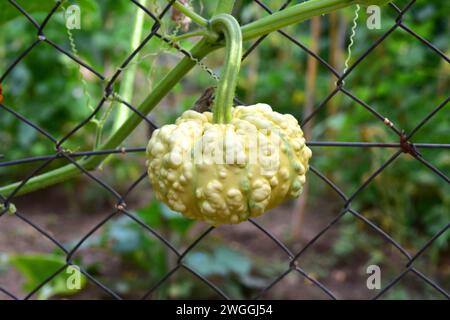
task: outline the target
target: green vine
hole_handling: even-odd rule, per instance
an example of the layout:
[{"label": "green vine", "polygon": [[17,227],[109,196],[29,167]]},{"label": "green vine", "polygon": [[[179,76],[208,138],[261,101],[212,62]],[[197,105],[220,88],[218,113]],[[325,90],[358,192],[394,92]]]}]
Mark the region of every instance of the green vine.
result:
[{"label": "green vine", "polygon": [[[124,71],[123,81],[121,83],[119,95],[123,100],[127,101],[131,101],[133,94],[133,89],[137,67],[137,64],[131,64],[128,69]],[[133,30],[133,34],[130,45],[131,50],[135,50],[139,45],[141,41],[145,15],[144,10],[138,9],[136,14],[134,27]],[[117,112],[115,116],[113,127],[113,132],[117,130],[123,124],[130,113],[129,108],[118,103],[118,108]],[[140,5],[146,6],[148,0],[143,0]],[[112,101],[111,105],[114,103]]]},{"label": "green vine", "polygon": [[192,19],[196,24],[200,26],[205,27],[208,25],[208,20],[203,17],[199,15],[178,1],[174,1],[173,7],[188,17]]},{"label": "green vine", "polygon": [[[265,35],[282,28],[308,19],[317,16],[329,13],[338,9],[358,4],[383,4],[388,0],[311,0],[290,7],[246,25],[241,28],[243,42]],[[138,110],[144,114],[148,114],[168,93],[197,63],[189,57],[185,57],[164,77],[139,106]],[[31,178],[15,195],[24,194],[56,184],[81,175],[81,171],[73,163]],[[122,142],[138,126],[142,119],[139,115],[132,112],[122,126],[104,143],[96,150],[100,151],[118,148]],[[212,52],[224,46],[223,41],[207,41],[205,37],[191,50],[191,55],[199,61]],[[99,155],[81,159],[76,163],[87,170],[93,170],[100,165],[107,155]],[[176,2],[181,7],[177,8],[201,26],[207,26],[207,20]],[[11,193],[21,184],[17,182],[0,188],[0,193],[4,195]]]},{"label": "green vine", "polygon": [[216,96],[213,107],[213,118],[215,123],[227,123],[231,121],[232,115],[232,106],[240,68],[242,55],[242,36],[239,24],[235,18],[228,14],[219,14],[210,21],[210,29],[224,35],[225,41],[225,45],[226,51],[225,62],[216,92]]}]

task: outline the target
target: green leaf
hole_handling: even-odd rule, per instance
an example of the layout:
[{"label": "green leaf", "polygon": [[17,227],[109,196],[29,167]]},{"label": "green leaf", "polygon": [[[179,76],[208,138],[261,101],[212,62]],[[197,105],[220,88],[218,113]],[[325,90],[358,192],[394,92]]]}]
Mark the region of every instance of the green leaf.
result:
[{"label": "green leaf", "polygon": [[209,275],[219,274],[223,275],[225,271],[216,265],[214,260],[209,253],[201,252],[193,252],[186,257],[186,263],[194,269],[201,274],[205,276],[211,276]]},{"label": "green leaf", "polygon": [[108,239],[113,243],[112,250],[119,253],[124,253],[131,252],[140,248],[141,246],[141,233],[144,231],[137,228],[136,222],[134,222],[129,218],[124,216],[112,221],[108,231]]},{"label": "green leaf", "polygon": [[182,235],[184,235],[194,223],[194,220],[191,220],[184,217],[179,213],[172,210],[164,204],[162,202],[160,205],[160,209],[163,217],[167,219],[169,223],[170,228],[178,233]]},{"label": "green leaf", "polygon": [[198,252],[193,252],[186,257],[186,262],[192,267],[204,276],[217,275],[225,276],[228,275],[235,274],[241,277],[250,273],[251,269],[251,262],[248,257],[245,256],[239,252],[225,247],[218,247],[212,253]]},{"label": "green leaf", "polygon": [[246,286],[250,288],[259,288],[261,289],[266,287],[268,283],[269,282],[265,279],[261,277],[256,277],[250,274],[246,274],[248,275],[242,275],[240,278],[241,283]]},{"label": "green leaf", "polygon": [[[49,12],[55,4],[55,1],[27,1],[19,4],[27,13],[31,14],[35,12]],[[18,16],[22,16],[22,14],[17,8],[12,5],[8,3],[7,5],[3,4],[0,13],[0,25],[1,25],[17,17]]]},{"label": "green leaf", "polygon": [[80,6],[81,11],[81,15],[84,11],[92,12],[95,12],[100,9],[99,8],[97,1],[93,0],[74,0],[76,1],[71,1],[66,4],[66,8],[70,5],[74,4]]},{"label": "green leaf", "polygon": [[[18,4],[29,14],[33,16],[33,13],[49,13],[56,3],[55,0],[51,1],[48,0],[44,1],[23,1]],[[19,16],[24,16],[17,8],[10,4],[4,5],[0,11],[0,25],[1,25]],[[92,12],[98,10],[98,5],[95,1],[91,0],[79,0],[77,1],[66,1],[65,6],[66,8],[73,4],[79,5],[81,9],[81,15],[83,11],[87,11]]]},{"label": "green leaf", "polygon": [[21,122],[19,125],[18,136],[19,134],[18,139],[21,146],[28,146],[32,145],[32,141],[36,138],[37,132],[34,128],[31,127],[27,124]]},{"label": "green leaf", "polygon": [[[17,255],[9,257],[8,262],[15,267],[18,272],[22,274],[25,279],[23,289],[28,292],[35,289],[44,282],[57,271],[65,266],[66,262],[64,258],[58,255],[50,254],[44,255]],[[80,274],[80,289],[71,289],[68,285],[74,273],[65,268],[57,275],[40,289],[37,295],[38,299],[47,299],[56,295],[71,295],[76,293],[84,287],[86,283],[86,279],[84,275]]]},{"label": "green leaf", "polygon": [[162,225],[161,212],[160,203],[155,199],[153,199],[148,206],[145,207],[138,210],[137,211],[138,216],[143,220],[143,222],[150,226],[154,227],[158,227]]},{"label": "green leaf", "polygon": [[224,266],[228,271],[233,272],[239,275],[245,275],[250,273],[251,267],[251,261],[244,255],[237,251],[224,247],[219,247],[214,251],[215,263]]}]

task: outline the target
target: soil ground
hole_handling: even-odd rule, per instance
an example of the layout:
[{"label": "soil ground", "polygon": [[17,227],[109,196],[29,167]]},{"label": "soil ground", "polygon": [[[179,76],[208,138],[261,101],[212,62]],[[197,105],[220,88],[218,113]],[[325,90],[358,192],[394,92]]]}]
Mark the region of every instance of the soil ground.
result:
[{"label": "soil ground", "polygon": [[[357,253],[352,256],[350,261],[343,261],[336,256],[333,247],[338,238],[341,226],[340,221],[313,244],[298,260],[298,267],[312,278],[317,279],[333,292],[336,298],[369,299],[378,293],[367,289],[366,282],[367,277],[365,273],[367,264],[371,261],[371,257],[363,253]],[[62,243],[78,241],[92,229],[94,225],[110,213],[106,206],[88,210],[73,205],[61,190],[53,188],[47,194],[39,193],[18,198],[19,215],[35,224]],[[303,215],[301,227],[296,232],[292,230],[294,210],[292,205],[283,206],[255,220],[273,235],[284,242],[294,254],[300,250],[324,228],[340,211],[336,201],[329,201],[308,207]],[[244,252],[261,266],[274,265],[280,274],[289,268],[289,257],[271,238],[252,223],[247,222],[234,226],[227,226],[216,229],[211,233],[211,237],[221,239],[223,243]],[[19,217],[6,215],[0,218],[0,254],[31,253],[51,253],[56,246]],[[284,299],[329,299],[323,291],[307,279],[300,272],[292,271],[265,294],[261,298]],[[108,261],[105,271],[111,277],[118,277],[123,272],[121,262],[108,256],[108,252],[100,250],[82,250],[83,261]],[[0,270],[0,286],[19,297],[24,297],[26,293],[22,291],[23,278],[15,270]],[[396,274],[401,272],[405,262],[400,255],[393,250],[385,248],[385,254],[392,257],[393,263],[385,267],[390,269],[389,273]],[[96,299],[106,298],[102,291],[90,284],[77,298]],[[193,228],[190,233],[191,240],[205,229],[204,224]],[[0,293],[0,300],[9,298]],[[50,197],[51,201],[41,201]],[[132,294],[131,298],[139,297]],[[142,202],[134,199],[135,203]]]}]

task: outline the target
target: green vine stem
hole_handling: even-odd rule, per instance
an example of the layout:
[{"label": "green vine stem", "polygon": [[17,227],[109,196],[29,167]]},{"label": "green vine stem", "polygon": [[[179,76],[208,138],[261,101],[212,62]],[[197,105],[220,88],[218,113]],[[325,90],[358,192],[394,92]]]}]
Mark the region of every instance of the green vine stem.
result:
[{"label": "green vine stem", "polygon": [[209,33],[205,30],[196,30],[198,31],[194,31],[187,33],[182,34],[175,36],[169,36],[166,38],[170,39],[171,42],[179,42],[179,41],[195,37],[207,36],[208,34]]},{"label": "green vine stem", "polygon": [[262,36],[285,27],[316,16],[324,15],[342,8],[348,7],[357,4],[366,5],[370,4],[377,5],[384,5],[392,0],[309,0],[277,12],[246,25],[242,27],[243,39],[245,41]]},{"label": "green vine stem", "polygon": [[219,14],[211,19],[210,24],[210,29],[224,35],[225,41],[225,48],[226,52],[225,61],[216,93],[216,96],[213,107],[213,119],[215,123],[227,123],[231,121],[232,115],[232,108],[242,57],[242,36],[239,24],[235,18],[228,14]]},{"label": "green vine stem", "polygon": [[[368,0],[310,0],[310,1],[295,5],[286,9],[246,25],[241,28],[243,41],[247,41],[269,33],[292,24],[298,23],[312,17],[328,13],[338,9],[356,4],[367,4]],[[195,62],[189,57],[185,57],[164,77],[138,108],[138,110],[144,114],[148,114],[181,79],[195,66]],[[45,173],[32,178],[20,189],[16,195],[24,194],[56,184],[81,175],[81,171],[74,164],[70,164]],[[117,148],[124,140],[138,125],[142,121],[141,117],[133,112],[126,121],[104,144],[99,147],[98,151]],[[200,60],[213,51],[223,46],[223,43],[211,43],[202,38],[191,52],[193,56]],[[93,170],[105,159],[107,155],[99,155],[79,160],[77,164],[87,170]],[[20,181],[0,188],[1,195],[7,195],[12,192],[19,186]],[[387,2],[386,0],[372,0],[373,4],[381,4]],[[207,25],[203,17],[199,21]],[[189,17],[193,18],[190,12]]]},{"label": "green vine stem", "polygon": [[[163,78],[148,97],[139,105],[138,109],[144,114],[148,114],[165,96],[196,64],[191,58],[185,57]],[[59,168],[31,178],[18,192],[16,195],[24,194],[48,187],[76,177],[82,174],[78,167],[72,164],[69,164]],[[122,142],[138,125],[143,120],[140,116],[133,112],[126,121],[104,144],[100,146],[99,151],[104,150],[113,149],[119,146]],[[192,55],[198,59],[202,59],[208,54],[221,46],[214,46],[202,39],[191,51]],[[99,155],[84,158],[78,161],[77,164],[87,170],[93,170],[102,163],[102,161],[109,155]],[[7,195],[12,192],[19,186],[19,182],[0,188],[1,195]]]},{"label": "green vine stem", "polygon": [[183,14],[188,17],[198,25],[204,27],[208,26],[208,22],[205,18],[191,10],[187,7],[181,3],[177,1],[175,1],[173,5],[173,7]]},{"label": "green vine stem", "polygon": [[[135,77],[137,68],[137,64],[131,64],[128,69],[125,71],[119,93],[119,96],[123,98],[123,100],[131,102],[131,99],[133,95],[133,89],[135,81]],[[145,12],[139,8],[136,14],[134,27],[133,30],[133,34],[130,45],[131,50],[134,51],[139,45],[141,41],[144,23]],[[119,103],[117,104],[118,108],[115,117],[113,125],[113,132],[117,131],[123,124],[126,120],[130,113],[130,109]],[[145,7],[147,4],[147,0],[141,1],[141,5]],[[138,59],[138,56],[134,57]]]}]

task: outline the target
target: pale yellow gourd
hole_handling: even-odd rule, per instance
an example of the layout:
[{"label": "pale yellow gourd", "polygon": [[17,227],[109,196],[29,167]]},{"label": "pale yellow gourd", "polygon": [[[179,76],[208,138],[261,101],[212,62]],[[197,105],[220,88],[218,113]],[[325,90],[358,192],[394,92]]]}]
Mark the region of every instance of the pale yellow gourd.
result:
[{"label": "pale yellow gourd", "polygon": [[232,109],[232,120],[225,124],[213,123],[213,114],[209,112],[200,113],[190,110],[183,113],[174,124],[166,125],[154,132],[147,148],[147,167],[150,180],[157,198],[165,203],[172,209],[190,218],[204,221],[215,226],[223,224],[235,224],[260,215],[270,209],[275,207],[287,199],[297,197],[302,193],[311,152],[305,144],[303,133],[297,121],[292,115],[274,112],[268,104],[258,104],[251,106],[239,106]]}]

